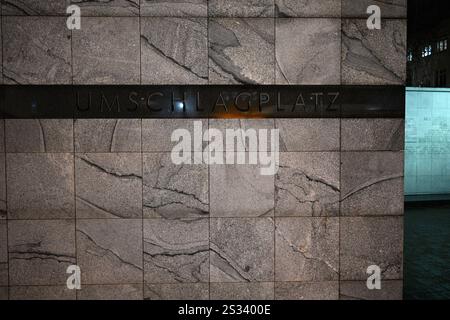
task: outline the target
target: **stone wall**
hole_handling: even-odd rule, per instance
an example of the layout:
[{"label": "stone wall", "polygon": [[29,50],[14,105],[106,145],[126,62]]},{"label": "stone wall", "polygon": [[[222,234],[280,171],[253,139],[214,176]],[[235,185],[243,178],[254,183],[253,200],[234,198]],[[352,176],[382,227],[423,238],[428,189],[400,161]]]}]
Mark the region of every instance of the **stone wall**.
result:
[{"label": "stone wall", "polygon": [[[403,271],[403,178],[404,120],[381,119],[205,119],[204,128],[278,128],[281,135],[280,171],[274,176],[261,176],[257,165],[172,165],[170,135],[176,127],[191,130],[193,120],[121,119],[7,119],[0,121],[0,288],[1,299],[45,298],[82,299],[110,298],[153,299],[294,299],[401,298]],[[2,82],[6,85],[45,84],[196,84],[403,85],[405,80],[406,1],[332,0],[313,1],[275,0],[189,0],[181,1],[119,0],[108,2],[3,0],[1,20]],[[81,30],[67,30],[64,13],[69,2],[81,5]],[[82,274],[82,290],[75,292],[65,288],[67,265],[79,264]],[[382,7],[382,30],[367,30],[365,9],[372,3]],[[376,264],[382,269],[382,291],[369,291],[365,285],[367,267]]]}]

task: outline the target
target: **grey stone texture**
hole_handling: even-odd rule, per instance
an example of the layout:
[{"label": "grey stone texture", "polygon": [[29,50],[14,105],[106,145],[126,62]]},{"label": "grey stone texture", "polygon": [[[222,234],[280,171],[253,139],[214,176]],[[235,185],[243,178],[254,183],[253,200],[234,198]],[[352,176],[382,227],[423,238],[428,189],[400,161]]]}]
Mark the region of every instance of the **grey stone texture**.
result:
[{"label": "grey stone texture", "polygon": [[74,172],[73,155],[65,153],[47,153],[43,154],[29,153],[20,153],[16,154],[7,154],[7,182],[8,190],[7,194],[8,208],[8,217],[11,219],[58,219],[73,218],[75,214],[74,193]]},{"label": "grey stone texture", "polygon": [[76,2],[73,0],[47,0],[43,1],[29,0],[2,0],[2,15],[7,16],[44,16],[63,15],[66,13],[66,9],[70,1]]},{"label": "grey stone texture", "polygon": [[210,19],[209,24],[209,84],[270,84],[274,83],[274,54],[275,46],[274,23],[273,19],[247,19],[243,18],[229,19]]},{"label": "grey stone texture", "polygon": [[144,232],[143,236],[144,248],[144,280],[146,284],[165,283],[186,283],[209,282],[209,219],[203,219],[168,220],[164,219],[146,219],[144,222]]},{"label": "grey stone texture", "polygon": [[140,0],[141,3],[140,8],[141,16],[171,17],[208,17],[208,0]]},{"label": "grey stone texture", "polygon": [[32,300],[30,301],[39,300],[76,300],[76,291],[68,289],[66,285],[54,286],[46,286],[40,285],[38,286],[12,286],[10,289],[10,300]]},{"label": "grey stone texture", "polygon": [[337,300],[339,295],[339,281],[323,281],[321,282],[275,282],[275,299],[278,300]]},{"label": "grey stone texture", "polygon": [[[316,17],[332,17],[341,18],[341,0],[317,0],[313,1],[305,0],[275,0],[275,9],[278,17],[309,17],[307,18]],[[353,0],[354,3],[358,1]]]},{"label": "grey stone texture", "polygon": [[252,283],[211,283],[210,288],[210,296],[212,300],[274,300],[274,282],[254,282]]},{"label": "grey stone texture", "polygon": [[372,265],[378,265],[381,269],[381,275],[383,280],[399,280],[403,279],[403,217],[342,217],[340,223],[340,280],[367,280],[367,268]]},{"label": "grey stone texture", "polygon": [[208,84],[208,50],[207,27],[208,23],[206,18],[141,18],[141,76],[143,84]]},{"label": "grey stone texture", "polygon": [[[209,189],[208,166],[205,164],[187,164],[177,165],[172,163],[170,153],[147,153],[143,155],[143,207],[144,217],[149,218],[162,217],[167,219],[208,217],[209,213]],[[203,155],[202,153],[191,153],[192,159],[201,159]]]},{"label": "grey stone texture", "polygon": [[82,273],[81,282],[85,284],[142,284],[143,278],[142,219],[77,219],[77,262],[83,272]]},{"label": "grey stone texture", "polygon": [[115,154],[101,154],[77,154],[75,160],[76,192],[76,212],[77,218],[138,218],[142,217],[142,177],[141,154],[133,153],[127,153]]},{"label": "grey stone texture", "polygon": [[403,280],[384,280],[380,290],[368,290],[366,281],[341,281],[340,285],[340,289],[339,298],[342,300],[402,300],[403,296]]},{"label": "grey stone texture", "polygon": [[79,290],[77,294],[79,300],[143,300],[143,291],[142,284],[124,284],[122,285],[88,285],[82,286],[81,290]]},{"label": "grey stone texture", "polygon": [[81,0],[64,0],[70,2],[70,4],[79,6],[81,10],[82,16],[105,16],[109,17],[114,16],[139,16],[140,8],[140,0],[108,0],[110,1],[94,0],[89,1]]},{"label": "grey stone texture", "polygon": [[72,43],[73,57],[73,79],[75,84],[140,84],[140,56],[139,21],[137,18],[125,17],[117,17],[113,18],[109,17],[99,18],[86,17],[82,19],[83,25],[81,29],[73,31],[73,39]]},{"label": "grey stone texture", "polygon": [[403,152],[343,152],[341,155],[341,161],[342,165],[341,170],[341,216],[370,216],[403,215],[404,206],[403,185],[403,168],[404,156]]},{"label": "grey stone texture", "polygon": [[62,17],[4,17],[2,19],[3,56],[3,79],[5,84],[71,84],[72,80],[71,61],[71,33],[66,26],[66,19]]},{"label": "grey stone texture", "polygon": [[274,0],[209,0],[209,15],[213,17],[269,17],[273,16],[274,12]]},{"label": "grey stone texture", "polygon": [[8,284],[8,239],[7,224],[5,220],[0,220],[0,286],[7,286]]},{"label": "grey stone texture", "polygon": [[342,84],[348,85],[369,84],[373,85],[392,84],[404,84],[406,79],[406,61],[405,57],[406,53],[406,20],[398,20],[392,19],[386,20],[382,20],[381,30],[368,30],[366,23],[366,19],[350,19],[342,21]]},{"label": "grey stone texture", "polygon": [[367,18],[367,8],[371,5],[375,5],[379,7],[381,11],[382,17],[387,18],[406,18],[407,14],[407,0],[346,0],[342,0],[342,17],[359,18]]},{"label": "grey stone texture", "polygon": [[174,283],[172,284],[145,284],[144,289],[144,300],[191,300],[195,301],[202,300],[209,300],[209,283]]},{"label": "grey stone texture", "polygon": [[275,216],[339,216],[340,180],[339,153],[335,152],[317,153],[308,153],[282,153],[280,156],[280,168],[275,177]]},{"label": "grey stone texture", "polygon": [[39,221],[35,220],[19,221],[8,221],[9,277],[10,286],[19,285],[54,285],[65,286],[67,279],[66,268],[76,263],[75,244],[75,226],[73,220],[45,220]]},{"label": "grey stone texture", "polygon": [[294,18],[286,19],[282,18],[276,20],[276,84],[294,84],[309,85],[330,84],[339,85],[341,76],[340,65],[341,52],[340,33],[341,26],[339,19],[292,19]]}]

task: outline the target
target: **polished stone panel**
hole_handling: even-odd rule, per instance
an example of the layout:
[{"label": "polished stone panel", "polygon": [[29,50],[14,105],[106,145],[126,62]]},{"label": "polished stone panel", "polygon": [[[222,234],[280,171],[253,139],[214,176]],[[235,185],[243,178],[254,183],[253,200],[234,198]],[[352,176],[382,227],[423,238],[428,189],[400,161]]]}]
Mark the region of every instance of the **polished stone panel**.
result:
[{"label": "polished stone panel", "polygon": [[272,17],[274,14],[274,0],[209,0],[209,15],[213,17]]},{"label": "polished stone panel", "polygon": [[145,283],[184,283],[209,282],[209,219],[182,220],[144,219],[144,279]]},{"label": "polished stone panel", "polygon": [[[167,219],[188,218],[195,218],[208,216],[209,212],[208,166],[205,164],[185,164],[177,165],[172,162],[170,153],[150,153],[143,155],[143,197],[144,217],[162,217]],[[201,160],[203,153],[192,153],[190,159],[197,159]]]},{"label": "polished stone panel", "polygon": [[7,222],[4,220],[0,220],[0,286],[7,286],[8,284],[8,250],[7,246],[8,242],[7,235],[8,237],[7,228]]},{"label": "polished stone panel", "polygon": [[210,248],[211,252],[210,257],[210,282],[262,282],[273,281],[274,275],[274,224],[272,218],[212,218],[210,222]]},{"label": "polished stone panel", "polygon": [[209,297],[209,283],[180,283],[176,284],[144,284],[144,300],[191,300],[195,301],[200,300],[207,300]]},{"label": "polished stone panel", "polygon": [[82,286],[81,290],[77,291],[78,300],[143,300],[143,291],[142,284],[124,284],[122,285],[88,285]]},{"label": "polished stone panel", "polygon": [[339,19],[283,19],[277,19],[276,26],[276,84],[329,85],[333,85],[340,84],[340,61],[341,57],[340,30],[341,28]]},{"label": "polished stone panel", "polygon": [[73,119],[7,119],[5,122],[6,146],[6,151],[12,153],[21,152],[19,153],[34,152],[73,152]]},{"label": "polished stone panel", "polygon": [[274,84],[274,52],[275,48],[274,27],[274,23],[273,19],[211,19],[209,22],[209,84]]},{"label": "polished stone panel", "polygon": [[339,151],[340,147],[340,119],[275,119],[275,127],[280,130],[280,151],[285,152],[308,151]]},{"label": "polished stone panel", "polygon": [[382,279],[386,280],[393,279],[402,279],[403,267],[403,217],[342,217],[340,223],[341,234],[340,247],[340,280],[367,280],[367,268],[372,265],[378,265],[382,272]]},{"label": "polished stone panel", "polygon": [[141,154],[133,153],[107,154],[77,154],[75,160],[76,194],[76,212],[77,218],[137,218],[142,217],[142,167]]},{"label": "polished stone panel", "polygon": [[73,218],[75,214],[74,193],[74,174],[73,155],[69,154],[7,154],[7,182],[8,190],[7,194],[8,202],[8,214],[10,219],[56,219]]},{"label": "polished stone panel", "polygon": [[[264,217],[273,216],[274,212],[274,175],[262,175],[261,172],[262,165],[238,164],[214,164],[210,166],[210,212],[212,217]],[[250,156],[255,156],[259,155],[255,153],[237,153],[234,158],[241,156],[248,158]]]},{"label": "polished stone panel", "polygon": [[276,13],[278,17],[307,17],[305,18],[320,17],[322,18],[327,17],[335,17],[340,18],[341,14],[341,0],[316,0],[312,1],[308,0],[275,0],[275,7]]},{"label": "polished stone panel", "polygon": [[13,300],[76,300],[76,290],[71,290],[66,287],[68,286],[44,286],[41,285],[37,286],[12,286],[10,289],[10,299]]},{"label": "polished stone panel", "polygon": [[63,17],[2,17],[2,23],[3,45],[3,79],[5,84],[71,84],[72,80],[71,73],[71,33],[66,26],[66,19]]},{"label": "polished stone panel", "polygon": [[339,216],[340,182],[339,153],[328,152],[324,153],[300,153],[280,153],[280,168],[275,178],[275,216]]},{"label": "polished stone panel", "polygon": [[114,16],[139,16],[140,9],[139,4],[140,0],[110,0],[106,1],[102,0],[92,0],[88,1],[84,0],[68,0],[72,4],[80,6],[82,16],[105,16],[109,17]]},{"label": "polished stone panel", "polygon": [[[178,145],[179,140],[172,142],[171,137],[174,131],[178,129],[183,129],[189,131],[192,139],[194,139],[194,122],[201,121],[203,130],[204,131],[208,129],[208,120],[194,119],[142,119],[142,148],[144,152],[171,152],[174,146]],[[195,144],[191,141],[192,152],[202,152],[204,147],[207,146],[203,143]]]},{"label": "polished stone panel", "polygon": [[299,281],[306,282],[329,281],[338,280],[339,272],[339,218],[311,218],[303,217],[301,218],[276,218],[275,231],[275,281]]},{"label": "polished stone panel", "polygon": [[349,85],[358,85],[404,84],[406,77],[406,20],[382,20],[381,30],[368,30],[365,19],[350,19],[342,21],[342,84]]},{"label": "polished stone panel", "polygon": [[[5,151],[5,121],[4,119],[0,119],[0,153],[6,152]],[[0,35],[0,41],[1,39],[1,33]],[[0,78],[0,82],[1,84],[1,80]],[[1,58],[1,53],[0,56]],[[1,50],[1,46],[0,48]]]},{"label": "polished stone panel", "polygon": [[74,123],[75,152],[137,152],[141,151],[141,119],[76,119]]},{"label": "polished stone panel", "polygon": [[208,84],[208,61],[207,18],[141,18],[141,74],[142,84]]},{"label": "polished stone panel", "polygon": [[40,16],[65,15],[67,6],[70,0],[47,0],[43,1],[29,0],[2,0],[2,15],[6,15],[17,16],[21,15]]},{"label": "polished stone panel", "polygon": [[342,151],[400,151],[404,149],[405,125],[405,121],[402,119],[342,119],[341,127],[342,133]]},{"label": "polished stone panel", "polygon": [[171,17],[208,17],[208,0],[140,0],[141,4],[140,8],[141,16],[148,16]]},{"label": "polished stone panel", "polygon": [[67,267],[76,263],[75,244],[75,226],[73,220],[56,220],[52,221],[48,220],[36,221],[38,220],[20,221],[8,221],[9,274],[10,285],[65,285],[67,280]]},{"label": "polished stone panel", "polygon": [[381,10],[381,14],[382,18],[407,18],[407,0],[355,0],[342,0],[342,17],[361,18],[366,18],[370,15],[367,13],[367,9],[370,5],[374,5],[378,6]]},{"label": "polished stone panel", "polygon": [[324,282],[275,282],[275,299],[278,300],[337,300],[339,297],[339,285],[338,281],[328,281]]},{"label": "polished stone panel", "polygon": [[114,219],[77,219],[77,261],[82,271],[81,282],[87,284],[123,284],[142,283],[143,278],[142,255],[142,220],[134,219],[122,220]]},{"label": "polished stone panel", "polygon": [[381,290],[368,290],[366,281],[340,281],[340,299],[343,300],[403,300],[403,280],[381,280]]},{"label": "polished stone panel", "polygon": [[98,18],[86,17],[81,20],[83,25],[81,30],[73,30],[73,76],[75,84],[140,84],[140,71],[139,63],[140,59],[139,32],[139,18],[124,17],[106,18]]},{"label": "polished stone panel", "polygon": [[210,299],[213,300],[273,300],[274,294],[274,282],[264,282],[258,283],[254,282],[252,283],[211,283],[210,288]]},{"label": "polished stone panel", "polygon": [[[225,141],[224,145],[216,148],[217,151],[221,151],[244,152],[249,151],[253,152],[264,151],[271,151],[271,142],[272,134],[270,130],[274,129],[274,119],[209,119],[209,129],[218,129],[222,134]],[[230,139],[227,138],[227,129],[229,133],[232,130],[239,130],[237,129],[245,130],[239,135],[235,135],[231,134]],[[267,130],[267,134],[265,139],[259,139],[264,136],[260,130]],[[210,134],[211,141],[213,138],[211,134]],[[253,136],[252,130],[255,134]]]},{"label": "polished stone panel", "polygon": [[341,215],[348,216],[403,215],[404,198],[403,181],[403,170],[404,156],[403,152],[342,152],[341,157],[342,166],[341,169]]},{"label": "polished stone panel", "polygon": [[7,216],[7,204],[6,199],[7,201],[6,190],[6,159],[5,154],[1,153],[0,154],[0,220],[5,219]]}]

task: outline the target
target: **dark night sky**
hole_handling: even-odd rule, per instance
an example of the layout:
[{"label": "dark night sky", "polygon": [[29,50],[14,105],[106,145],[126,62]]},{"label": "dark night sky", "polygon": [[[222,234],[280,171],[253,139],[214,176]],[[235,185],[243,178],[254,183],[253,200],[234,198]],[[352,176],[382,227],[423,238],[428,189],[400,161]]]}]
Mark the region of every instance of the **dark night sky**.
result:
[{"label": "dark night sky", "polygon": [[408,0],[408,33],[420,31],[423,31],[438,24],[442,21],[450,18],[450,0]]}]

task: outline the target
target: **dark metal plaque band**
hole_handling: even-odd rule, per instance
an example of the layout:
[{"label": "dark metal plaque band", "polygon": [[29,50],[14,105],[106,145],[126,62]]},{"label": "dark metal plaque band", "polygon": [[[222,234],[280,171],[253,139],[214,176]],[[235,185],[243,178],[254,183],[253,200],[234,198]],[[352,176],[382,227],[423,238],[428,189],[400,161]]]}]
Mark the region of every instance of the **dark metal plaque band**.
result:
[{"label": "dark metal plaque band", "polygon": [[113,85],[77,86],[53,85],[49,86],[11,85],[2,85],[0,89],[0,110],[2,118],[45,118],[49,119],[56,118],[405,118],[405,86],[230,86],[207,85],[203,86],[181,86]]}]

